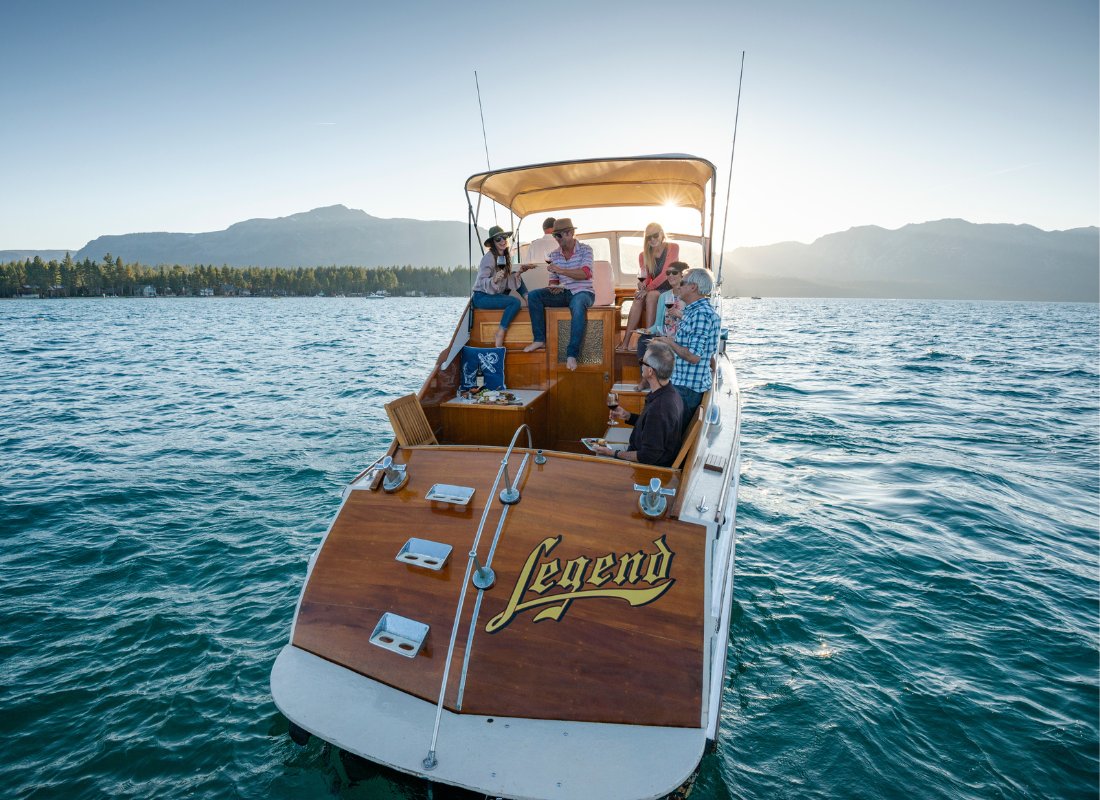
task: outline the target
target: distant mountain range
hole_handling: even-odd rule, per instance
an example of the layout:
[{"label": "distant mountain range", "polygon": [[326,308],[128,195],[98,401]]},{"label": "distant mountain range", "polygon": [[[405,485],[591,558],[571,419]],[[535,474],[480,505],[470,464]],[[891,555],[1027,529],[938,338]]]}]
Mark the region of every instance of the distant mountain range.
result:
[{"label": "distant mountain range", "polygon": [[[735,250],[725,254],[724,295],[1038,300],[1100,302],[1100,229],[1094,227],[1048,232],[1028,225],[974,224],[956,218],[903,226],[895,231],[869,225],[823,236],[811,244],[791,242]],[[275,219],[254,219],[234,224],[225,230],[205,233],[140,233],[97,237],[72,255],[74,259],[101,259],[107,254],[148,265],[196,264],[269,267],[326,266],[454,266],[468,263],[468,227],[464,222],[379,218],[338,205]],[[0,263],[40,255],[44,260],[64,258],[65,250],[0,252]]]},{"label": "distant mountain range", "polygon": [[[72,255],[75,260],[89,258],[100,260],[109,253],[126,261],[152,265],[168,264],[246,267],[387,266],[399,265],[452,267],[468,263],[468,225],[462,222],[403,219],[382,219],[339,204],[275,219],[253,219],[237,223],[224,230],[204,233],[175,233],[157,232],[99,236]],[[0,250],[0,260],[6,260],[4,253]]]},{"label": "distant mountain range", "polygon": [[724,294],[809,297],[874,297],[1100,302],[1100,229],[1093,227],[1047,232],[1029,225],[975,224],[957,219],[947,219],[888,230],[872,225],[824,236],[809,245],[793,242],[739,249],[725,255],[732,270],[725,281]]}]

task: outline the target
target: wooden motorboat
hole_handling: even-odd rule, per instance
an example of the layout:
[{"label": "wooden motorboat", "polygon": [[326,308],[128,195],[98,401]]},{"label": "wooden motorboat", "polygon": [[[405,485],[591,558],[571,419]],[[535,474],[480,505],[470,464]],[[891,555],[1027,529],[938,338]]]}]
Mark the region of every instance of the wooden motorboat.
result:
[{"label": "wooden motorboat", "polygon": [[[712,362],[715,377],[671,469],[593,456],[580,441],[585,437],[626,440],[626,428],[608,428],[605,394],[616,385],[623,405],[640,411],[644,396],[631,390],[639,371],[634,353],[615,349],[624,321],[622,301],[634,293],[642,230],[577,232],[596,252],[596,305],[589,309],[584,348],[575,372],[565,368],[568,309],[548,309],[546,350],[523,352],[532,335],[525,309],[508,330],[504,367],[507,391],[486,402],[458,397],[460,356],[464,346],[491,346],[500,313],[467,308],[419,392],[386,405],[396,435],[386,452],[346,487],[340,509],[309,565],[289,641],[277,658],[270,677],[273,700],[297,733],[307,732],[361,757],[431,781],[508,798],[661,798],[691,782],[706,748],[718,735],[732,589],[739,454],[740,399],[732,366],[721,352]],[[669,235],[690,265],[710,267],[716,174],[711,162],[683,154],[545,164],[480,173],[467,180],[472,242],[479,242],[477,213],[486,199],[507,209],[519,224],[530,215],[613,206],[638,207],[639,230],[648,220],[645,207],[672,204],[699,210],[699,232]],[[538,286],[538,270],[526,274]]]}]

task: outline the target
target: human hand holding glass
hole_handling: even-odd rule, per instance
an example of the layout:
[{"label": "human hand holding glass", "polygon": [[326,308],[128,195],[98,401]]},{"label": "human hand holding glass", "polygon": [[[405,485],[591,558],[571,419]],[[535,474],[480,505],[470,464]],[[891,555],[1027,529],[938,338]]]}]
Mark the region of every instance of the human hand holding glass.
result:
[{"label": "human hand holding glass", "polygon": [[548,285],[551,290],[555,292],[560,291],[560,276],[557,268],[552,265],[551,260],[547,258],[547,266],[549,273]]},{"label": "human hand holding glass", "polygon": [[609,426],[615,426],[619,424],[614,413],[619,404],[617,393],[613,392],[609,392],[606,399],[606,403],[609,409]]}]

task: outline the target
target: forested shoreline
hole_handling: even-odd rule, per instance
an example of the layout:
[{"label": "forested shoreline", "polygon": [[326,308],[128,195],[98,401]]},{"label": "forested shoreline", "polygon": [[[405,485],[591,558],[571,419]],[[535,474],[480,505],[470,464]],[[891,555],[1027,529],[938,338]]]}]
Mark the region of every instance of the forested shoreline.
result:
[{"label": "forested shoreline", "polygon": [[208,265],[184,266],[152,266],[126,262],[107,253],[102,261],[86,259],[77,262],[67,253],[64,259],[44,261],[39,257],[0,264],[0,297],[38,296],[42,297],[161,296],[273,296],[354,295],[383,291],[392,294],[463,296],[470,292],[470,271],[465,267],[416,267],[408,266],[374,267],[244,268]]}]

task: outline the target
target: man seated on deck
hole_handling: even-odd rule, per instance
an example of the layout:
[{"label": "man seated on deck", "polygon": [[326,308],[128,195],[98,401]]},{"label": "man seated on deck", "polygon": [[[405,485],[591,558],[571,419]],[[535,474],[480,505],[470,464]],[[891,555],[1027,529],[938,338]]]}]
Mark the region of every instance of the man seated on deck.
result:
[{"label": "man seated on deck", "polygon": [[649,345],[641,363],[641,375],[649,390],[642,413],[638,415],[628,412],[619,405],[612,410],[612,415],[634,426],[626,451],[618,451],[602,446],[595,446],[594,452],[623,460],[671,468],[681,447],[683,407],[680,395],[669,382],[676,359],[670,345],[654,341]]},{"label": "man seated on deck", "polygon": [[548,287],[528,292],[528,303],[533,339],[532,343],[525,348],[525,353],[546,348],[546,324],[545,307],[569,307],[571,312],[570,336],[567,351],[567,368],[575,371],[585,330],[587,310],[595,301],[592,278],[593,270],[593,252],[590,246],[574,239],[575,230],[570,218],[560,218],[555,221],[553,237],[559,242],[559,247],[550,254],[547,269],[550,274],[550,283]]},{"label": "man seated on deck", "polygon": [[674,338],[666,336],[653,337],[650,347],[657,341],[669,344],[677,357],[670,381],[683,400],[683,416],[682,431],[686,432],[705,392],[712,386],[711,359],[716,354],[721,328],[721,319],[710,303],[709,296],[713,289],[713,276],[704,268],[692,268],[683,273],[678,295],[684,306],[683,314]]}]

